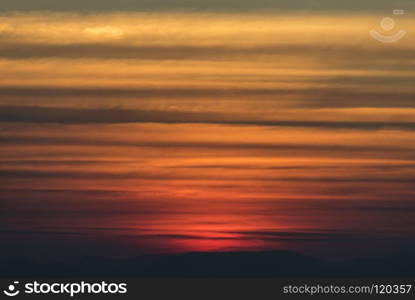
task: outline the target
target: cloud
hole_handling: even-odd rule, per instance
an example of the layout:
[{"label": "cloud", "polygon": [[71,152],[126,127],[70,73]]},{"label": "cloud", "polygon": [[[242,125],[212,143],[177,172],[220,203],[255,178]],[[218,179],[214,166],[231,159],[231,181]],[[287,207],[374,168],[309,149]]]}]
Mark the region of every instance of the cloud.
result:
[{"label": "cloud", "polygon": [[311,231],[313,230],[305,231],[269,231],[265,230],[263,231],[230,231],[225,233],[239,235],[238,239],[252,239],[267,240],[284,241],[288,240],[301,241],[327,241],[331,242],[346,241],[357,239],[359,237],[349,232],[339,232],[327,230],[318,231]]},{"label": "cloud", "polygon": [[[232,150],[241,149],[264,150],[306,150],[333,152],[333,151],[346,152],[355,152],[364,151],[384,153],[386,151],[393,151],[394,153],[407,154],[414,152],[413,147],[405,145],[377,145],[363,144],[359,145],[345,144],[332,144],[294,143],[285,141],[279,142],[232,141],[183,141],[161,140],[151,141],[153,140],[115,139],[102,139],[93,137],[81,138],[83,137],[57,136],[30,136],[6,135],[0,135],[0,142],[5,145],[32,146],[30,145],[69,146],[95,146],[100,147],[104,146],[135,147],[174,148],[195,148],[218,149],[228,149]],[[202,168],[227,167],[224,165],[212,164],[214,165],[201,165],[187,166],[187,168]],[[230,165],[229,168],[249,168],[249,166],[235,165]],[[93,161],[77,161],[77,163],[84,164],[93,163]],[[45,164],[52,164],[54,163],[46,160]],[[61,163],[71,163],[71,161],[67,162],[61,160]],[[179,168],[181,167],[174,167],[170,166],[169,168]],[[109,163],[112,161],[106,162],[101,163]]]},{"label": "cloud", "polygon": [[241,83],[239,87],[197,87],[187,86],[150,88],[146,87],[114,87],[110,88],[90,87],[52,87],[44,86],[40,87],[26,86],[0,86],[0,95],[6,103],[37,99],[41,100],[54,99],[77,100],[81,98],[96,99],[117,99],[119,104],[124,100],[134,99],[136,101],[158,98],[169,100],[188,99],[196,98],[200,101],[207,98],[220,98],[232,102],[245,99],[250,100],[255,97],[284,105],[295,104],[303,108],[324,107],[340,108],[365,107],[384,107],[388,108],[399,107],[415,108],[415,104],[413,100],[415,96],[414,92],[402,90],[397,97],[396,92],[371,90],[364,86],[351,89],[343,87],[307,88],[287,88],[281,87],[273,88],[255,87],[243,88]]},{"label": "cloud", "polygon": [[84,30],[84,32],[93,36],[101,37],[103,36],[105,37],[118,39],[122,37],[124,33],[123,34],[123,30],[117,27],[111,26],[98,26],[96,27],[89,27]]},{"label": "cloud", "polygon": [[35,106],[31,107],[17,106],[2,106],[0,112],[0,122],[42,123],[43,124],[51,123],[68,124],[98,124],[143,123],[186,124],[211,124],[234,125],[256,126],[279,127],[302,127],[315,128],[338,129],[378,130],[388,128],[411,130],[415,130],[415,122],[403,121],[313,121],[291,120],[266,120],[256,119],[248,115],[240,115],[220,113],[177,111],[162,111],[133,109],[94,109],[72,108],[48,107],[41,107]]},{"label": "cloud", "polygon": [[184,44],[168,45],[151,45],[147,44],[137,45],[124,41],[110,43],[103,41],[93,40],[100,37],[119,38],[123,36],[121,29],[104,29],[94,31],[90,28],[85,29],[94,39],[81,43],[76,42],[56,44],[50,43],[29,43],[22,41],[13,42],[3,41],[0,50],[0,58],[17,59],[62,58],[73,59],[77,58],[106,59],[166,60],[226,60],[257,59],[263,55],[269,58],[301,56],[307,53],[315,58],[324,58],[327,62],[340,63],[346,60],[350,60],[350,66],[357,66],[363,64],[381,65],[381,59],[395,60],[398,65],[405,62],[413,56],[414,47],[403,47],[399,49],[364,47],[360,45],[343,45],[339,44],[329,45],[325,44],[305,43],[264,44],[250,45],[225,44],[221,45],[188,45]]},{"label": "cloud", "polygon": [[42,170],[34,170],[30,169],[26,170],[4,169],[0,169],[0,178],[7,179],[27,178],[46,179],[88,179],[92,180],[109,179],[125,179],[148,180],[201,180],[209,181],[225,180],[240,181],[283,182],[299,182],[332,183],[413,183],[413,178],[411,175],[407,176],[385,176],[379,175],[331,176],[311,175],[307,176],[297,175],[265,174],[261,175],[253,174],[245,174],[241,176],[237,176],[230,174],[215,175],[210,174],[176,173],[172,172],[160,171],[156,173],[149,171],[136,172],[130,171],[125,172],[93,171],[64,171]]}]

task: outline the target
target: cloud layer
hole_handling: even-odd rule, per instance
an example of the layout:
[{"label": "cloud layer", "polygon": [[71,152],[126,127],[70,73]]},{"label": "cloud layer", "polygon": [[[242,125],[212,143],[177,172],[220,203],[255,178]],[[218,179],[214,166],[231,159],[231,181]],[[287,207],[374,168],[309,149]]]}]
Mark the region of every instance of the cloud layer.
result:
[{"label": "cloud layer", "polygon": [[[372,39],[368,31],[378,27],[383,14],[357,14],[289,11],[300,6],[300,1],[245,3],[238,2],[240,9],[271,7],[288,9],[283,12],[212,12],[216,10],[228,10],[234,3],[141,1],[134,4],[118,1],[118,7],[145,10],[164,5],[166,9],[186,7],[213,8],[211,12],[96,13],[10,12],[0,15],[0,161],[1,234],[11,254],[16,248],[24,252],[40,240],[63,253],[62,245],[70,244],[81,251],[118,252],[122,248],[134,253],[269,249],[317,249],[321,252],[341,248],[367,252],[373,243],[387,249],[414,238],[415,118],[414,85],[415,43],[411,34],[395,44],[386,45]],[[80,10],[78,1],[41,2],[3,1],[0,10],[24,7]],[[85,9],[105,10],[113,7],[113,2],[83,1]],[[398,27],[409,31],[415,24],[409,15],[396,19]],[[360,1],[359,5],[344,2],[343,7],[372,9],[373,1]],[[332,9],[332,1],[313,1],[312,9]],[[388,7],[389,3],[376,1],[376,9]],[[52,250],[36,249],[43,255]]]}]

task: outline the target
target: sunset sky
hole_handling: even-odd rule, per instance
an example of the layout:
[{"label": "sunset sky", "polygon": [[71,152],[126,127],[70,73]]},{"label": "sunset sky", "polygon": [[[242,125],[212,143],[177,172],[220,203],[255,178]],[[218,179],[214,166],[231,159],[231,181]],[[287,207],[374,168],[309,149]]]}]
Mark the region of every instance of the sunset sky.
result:
[{"label": "sunset sky", "polygon": [[[327,257],[343,257],[414,248],[415,230],[415,25],[413,0],[389,1],[370,0],[352,1],[306,0],[212,1],[191,0],[169,1],[102,1],[2,0],[0,7],[0,214],[2,254],[35,256],[66,255],[124,256],[145,253],[170,253],[198,251],[261,250],[287,249]],[[404,29],[408,34],[395,43],[381,43],[368,34],[373,29],[387,36]],[[397,25],[390,33],[382,29],[379,22],[385,17],[392,17]],[[393,16],[392,9],[406,9],[406,15]]]}]

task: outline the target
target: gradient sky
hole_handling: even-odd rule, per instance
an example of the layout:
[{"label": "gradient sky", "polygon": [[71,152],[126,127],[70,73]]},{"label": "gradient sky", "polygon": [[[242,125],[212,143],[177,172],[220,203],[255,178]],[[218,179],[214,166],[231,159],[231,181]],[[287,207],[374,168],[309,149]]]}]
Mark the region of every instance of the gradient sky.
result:
[{"label": "gradient sky", "polygon": [[[409,1],[350,1],[255,1],[168,1],[14,1],[0,3],[0,70],[0,184],[2,253],[8,255],[48,256],[87,255],[133,255],[140,253],[241,250],[288,249],[329,257],[369,254],[412,247],[415,234],[415,97],[415,42],[411,31],[415,24]],[[397,27],[392,31],[405,30],[409,33],[396,44],[382,44],[368,34],[372,28],[389,35],[378,26],[383,17],[391,15],[394,8],[408,10],[407,15],[394,17]]]},{"label": "gradient sky", "polygon": [[121,10],[134,11],[153,10],[151,11],[168,10],[181,10],[185,9],[218,11],[223,10],[233,11],[244,10],[262,10],[266,9],[283,10],[351,10],[353,11],[366,10],[374,11],[379,10],[390,10],[399,8],[406,9],[413,8],[414,5],[412,0],[358,0],[343,1],[323,0],[259,0],[255,1],[241,0],[229,0],[225,1],[213,0],[178,0],[174,1],[168,0],[120,0],[116,1],[110,0],[62,0],[58,1],[50,0],[3,0],[0,6],[0,10],[6,11],[19,10],[56,10],[60,11],[64,10],[79,11],[117,11]]}]

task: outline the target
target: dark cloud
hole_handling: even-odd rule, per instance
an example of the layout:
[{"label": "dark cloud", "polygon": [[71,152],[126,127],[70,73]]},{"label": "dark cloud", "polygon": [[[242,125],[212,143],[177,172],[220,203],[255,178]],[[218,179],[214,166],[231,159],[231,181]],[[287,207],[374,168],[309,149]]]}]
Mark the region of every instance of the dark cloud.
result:
[{"label": "dark cloud", "polygon": [[349,233],[341,232],[319,231],[232,231],[225,233],[239,235],[239,238],[244,239],[249,239],[272,240],[294,240],[298,241],[307,240],[316,240],[314,241],[322,240],[331,241],[333,242],[344,241],[358,238]]},{"label": "dark cloud", "polygon": [[[164,199],[146,194],[142,191],[135,192],[115,190],[87,190],[81,189],[77,190],[69,189],[12,189],[5,187],[0,191],[0,204],[2,208],[0,212],[0,224],[4,225],[1,229],[5,229],[8,223],[29,218],[42,219],[46,223],[52,220],[58,219],[64,215],[69,219],[88,218],[98,220],[102,217],[121,215],[134,215],[139,216],[143,219],[149,216],[160,215],[174,213],[178,211],[177,205]],[[99,222],[92,227],[100,226]],[[122,225],[120,230],[126,230]],[[73,173],[72,177],[78,175]],[[168,199],[174,199],[173,196]]]},{"label": "dark cloud", "polygon": [[38,235],[72,235],[77,236],[82,234],[79,232],[58,231],[50,231],[30,230],[0,230],[0,234],[3,235],[14,235],[12,236],[18,235],[16,236],[23,235],[31,235],[29,236]]},{"label": "dark cloud", "polygon": [[[407,61],[414,58],[414,49],[409,44],[402,48],[382,48],[357,45],[344,45],[326,44],[322,42],[293,44],[289,43],[280,43],[265,45],[260,44],[252,46],[246,45],[242,46],[234,45],[205,45],[201,46],[180,44],[174,45],[161,45],[155,46],[130,44],[130,40],[135,38],[134,36],[115,42],[106,42],[94,43],[90,42],[63,44],[39,43],[25,43],[18,41],[12,41],[12,35],[5,40],[4,36],[0,48],[0,57],[12,59],[57,58],[125,59],[152,60],[237,60],[262,57],[297,56],[303,56],[305,52],[311,57],[323,59],[327,62],[335,62],[340,65],[358,67],[362,65],[383,65],[385,59],[392,60],[403,68]],[[348,60],[348,64],[343,63]]]},{"label": "dark cloud", "polygon": [[[116,164],[116,165],[132,163],[137,163],[137,161],[116,160],[110,161],[112,160],[69,160],[65,159],[59,160],[43,160],[45,159],[27,160],[24,159],[20,160],[3,160],[2,163],[3,166],[9,165],[14,166],[22,166],[26,165],[35,166],[44,166],[79,165],[109,165]],[[7,140],[2,138],[0,136],[0,142]],[[20,141],[23,142],[23,140]]]},{"label": "dark cloud", "polygon": [[[241,241],[252,240],[275,241],[320,241],[337,242],[342,241],[344,242],[359,239],[350,234],[340,233],[331,233],[311,232],[313,231],[305,232],[289,231],[285,232],[271,231],[236,231],[234,232],[212,232],[210,236],[187,235],[167,234],[149,234],[132,236],[133,238],[142,239],[171,239],[178,240],[176,239],[185,240],[237,240]],[[215,236],[215,234],[229,234],[235,236]]]},{"label": "dark cloud", "polygon": [[[92,87],[88,88],[70,87],[28,87],[24,86],[10,87],[4,86],[0,87],[0,96],[3,102],[11,103],[30,101],[30,106],[35,101],[53,100],[57,102],[63,99],[67,101],[83,99],[104,99],[117,99],[119,105],[124,100],[144,101],[152,98],[173,99],[179,101],[183,99],[196,99],[201,102],[205,99],[219,99],[229,101],[251,100],[254,96],[258,101],[262,99],[281,104],[290,104],[292,97],[296,97],[295,103],[301,103],[301,107],[325,107],[330,108],[353,107],[415,107],[415,91],[401,91],[398,96],[394,91],[374,91],[365,86],[354,89],[345,88],[334,86],[323,88],[291,89],[287,88],[251,88],[247,89],[241,88],[167,88],[102,88]],[[12,111],[13,107],[2,106],[1,111],[8,109]],[[40,112],[40,107],[33,110]]]},{"label": "dark cloud", "polygon": [[334,129],[348,129],[377,130],[389,128],[411,130],[415,130],[415,123],[403,121],[303,121],[299,120],[287,121],[277,121],[259,120],[250,115],[242,116],[232,114],[218,113],[189,112],[185,111],[169,111],[113,109],[93,109],[71,108],[43,107],[5,106],[1,106],[0,115],[0,122],[42,123],[79,124],[102,124],[125,123],[153,123],[176,124],[212,124],[235,125],[281,127],[304,127]]},{"label": "dark cloud", "polygon": [[363,177],[359,176],[301,176],[299,175],[293,176],[277,174],[263,175],[259,176],[246,174],[241,177],[227,175],[181,174],[174,172],[161,172],[156,173],[150,172],[111,172],[77,171],[68,171],[28,170],[0,169],[0,178],[7,179],[25,178],[48,179],[89,179],[93,180],[102,179],[130,179],[161,180],[173,179],[176,180],[211,180],[215,181],[219,179],[225,180],[228,179],[234,181],[251,181],[253,180],[265,182],[313,182],[336,183],[340,182],[371,183],[414,183],[413,176],[396,176],[392,177],[380,176],[367,176]]},{"label": "dark cloud", "polygon": [[[0,143],[4,145],[19,145],[28,146],[32,145],[67,146],[86,146],[133,147],[170,148],[196,148],[219,149],[275,150],[300,150],[327,151],[354,152],[362,151],[379,152],[392,151],[401,155],[411,153],[414,151],[413,147],[400,146],[396,145],[377,145],[373,146],[367,145],[346,145],[324,144],[320,145],[316,144],[298,143],[279,143],[231,142],[197,141],[151,141],[111,139],[85,138],[80,137],[34,136],[0,135]],[[194,166],[171,166],[172,169],[187,168],[243,168],[248,169],[257,168],[261,166],[221,165],[196,165]],[[85,164],[94,163],[94,161],[45,161],[45,165],[56,164]],[[41,164],[40,160],[36,161],[26,161],[26,164]],[[384,169],[402,166],[402,165],[389,165],[384,167]],[[25,161],[17,160],[16,164],[25,164]],[[129,163],[124,161],[120,162],[114,161],[114,163]],[[283,169],[279,167],[271,167],[271,169]],[[9,165],[14,163],[5,161]],[[101,161],[95,161],[95,163],[101,163]],[[102,163],[113,163],[110,161]]]},{"label": "dark cloud", "polygon": [[[276,166],[241,164],[208,164],[204,165],[185,165],[171,166],[167,168],[180,169],[231,169],[240,170],[329,170],[333,171],[343,169],[343,166],[339,165],[327,165],[321,166],[317,165],[313,166],[308,165],[280,166]],[[415,167],[415,163],[407,163],[395,164],[369,164],[367,165],[363,164],[354,167],[361,169],[370,169],[379,171],[398,170]],[[343,151],[352,151],[366,149],[381,151],[381,147],[367,147],[361,146],[351,147],[347,149],[343,148],[345,146],[333,146],[332,148],[329,146],[320,146],[310,145],[310,150],[328,150],[329,148],[334,151],[338,150]],[[290,145],[282,144],[280,148],[295,149],[295,145]],[[303,145],[304,149],[309,145]],[[383,150],[387,150],[385,147]],[[296,149],[301,149],[299,144],[300,147]]]}]

